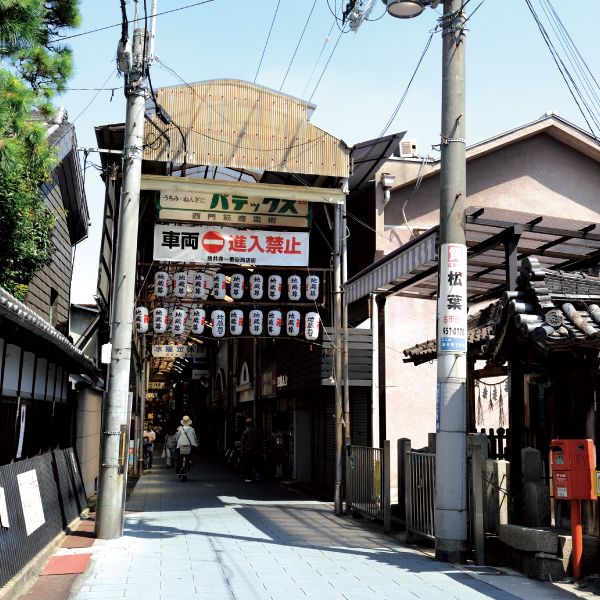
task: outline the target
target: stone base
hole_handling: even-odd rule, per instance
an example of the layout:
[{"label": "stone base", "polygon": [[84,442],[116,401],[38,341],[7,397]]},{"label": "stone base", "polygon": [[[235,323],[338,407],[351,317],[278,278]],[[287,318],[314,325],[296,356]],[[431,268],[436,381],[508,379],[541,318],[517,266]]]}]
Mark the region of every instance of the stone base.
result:
[{"label": "stone base", "polygon": [[565,569],[563,560],[556,558],[546,558],[536,557],[534,553],[523,551],[508,547],[506,556],[507,558],[507,566],[528,576],[541,581],[558,581],[564,579],[568,574]]}]

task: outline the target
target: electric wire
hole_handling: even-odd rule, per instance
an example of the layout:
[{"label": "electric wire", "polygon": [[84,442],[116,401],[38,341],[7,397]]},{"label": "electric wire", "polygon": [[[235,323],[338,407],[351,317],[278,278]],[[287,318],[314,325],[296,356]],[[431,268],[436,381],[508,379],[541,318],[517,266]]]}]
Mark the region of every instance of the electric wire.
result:
[{"label": "electric wire", "polygon": [[330,30],[326,38],[320,53],[314,66],[308,81],[301,97],[304,98],[310,83],[315,72],[319,62],[322,56],[327,43],[329,40],[332,32],[335,25],[335,21],[331,26]]},{"label": "electric wire", "polygon": [[277,15],[281,0],[278,0],[275,12],[269,31],[261,57],[257,70],[254,80],[255,84],[264,58],[267,47]]},{"label": "electric wire", "polygon": [[339,35],[335,45],[320,76],[318,81],[309,99],[309,103],[311,101],[317,89],[330,62],[342,36],[343,32],[340,32],[340,35]]},{"label": "electric wire", "polygon": [[313,12],[316,5],[317,0],[314,0],[311,10],[308,17],[297,45],[289,65],[286,72],[282,83],[280,87],[279,91],[281,91],[286,80],[299,48]]},{"label": "electric wire", "polygon": [[[71,39],[98,32],[117,27],[123,27],[123,22],[115,24],[69,36],[59,36],[49,41],[52,43],[57,42],[61,42],[68,39]],[[191,8],[209,3],[216,0],[204,0],[204,1],[173,9],[159,13],[155,15],[156,17]]]},{"label": "electric wire", "polygon": [[108,82],[115,74],[117,69],[115,68],[106,80],[102,86],[96,93],[90,101],[82,111],[75,118],[70,124],[74,124],[87,110],[98,96],[104,87]]}]

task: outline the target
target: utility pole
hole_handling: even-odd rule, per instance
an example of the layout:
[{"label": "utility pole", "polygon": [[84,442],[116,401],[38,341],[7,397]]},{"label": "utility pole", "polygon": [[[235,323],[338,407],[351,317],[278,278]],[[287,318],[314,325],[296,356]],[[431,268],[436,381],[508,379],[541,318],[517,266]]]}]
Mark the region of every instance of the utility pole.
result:
[{"label": "utility pole", "polygon": [[123,157],[123,176],[120,203],[119,229],[117,235],[114,280],[115,293],[111,329],[112,352],[107,396],[103,408],[104,430],[101,434],[101,467],[98,492],[96,534],[99,539],[113,539],[121,537],[123,528],[125,491],[128,471],[121,468],[122,439],[121,426],[129,424],[128,398],[136,270],[136,261],[145,101],[147,91],[145,58],[143,52],[146,33],[144,29],[136,29],[134,33],[132,65],[126,84],[127,108]]},{"label": "utility pole", "polygon": [[[343,407],[343,419],[345,427],[345,444],[351,443],[350,420],[349,380],[349,350],[348,327],[348,307],[345,300],[343,304],[342,323],[343,336],[342,357],[342,365],[344,386]],[[346,213],[347,205],[347,194],[344,198],[343,213],[341,232],[342,274],[341,283],[345,284],[348,278],[347,243],[347,217]]]},{"label": "utility pole", "polygon": [[343,423],[342,370],[342,357],[341,353],[342,343],[342,330],[341,273],[340,229],[341,219],[341,205],[335,205],[334,218],[334,259],[333,263],[334,277],[333,285],[334,297],[334,333],[335,346],[334,351],[335,383],[335,477],[334,506],[335,511],[338,515],[342,513],[342,479],[343,465],[342,446]]},{"label": "utility pole", "polygon": [[445,0],[442,21],[443,57],[441,163],[439,279],[437,335],[437,438],[435,508],[435,553],[438,560],[453,563],[465,563],[467,546],[466,416],[466,346],[467,312],[466,299],[467,253],[465,228],[466,182],[465,107],[465,20],[463,9],[464,0]]}]

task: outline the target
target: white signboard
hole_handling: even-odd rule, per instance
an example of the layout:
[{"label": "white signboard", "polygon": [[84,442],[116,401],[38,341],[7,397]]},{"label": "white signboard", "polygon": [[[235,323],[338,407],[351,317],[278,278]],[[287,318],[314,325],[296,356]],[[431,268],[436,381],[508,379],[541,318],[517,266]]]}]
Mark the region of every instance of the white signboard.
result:
[{"label": "white signboard", "polygon": [[440,347],[437,351],[455,353],[466,353],[467,347],[467,246],[460,244],[443,244],[440,250],[440,278],[439,287],[441,300],[438,304],[438,330],[440,334]]},{"label": "white signboard", "polygon": [[8,528],[9,526],[9,521],[6,500],[5,493],[3,487],[0,487],[0,523],[3,527]]},{"label": "white signboard", "polygon": [[152,345],[152,356],[155,357],[177,358],[181,357],[190,358],[188,357],[205,358],[206,356],[206,347],[202,346],[172,345]]},{"label": "white signboard", "polygon": [[26,406],[22,404],[20,414],[20,429],[18,447],[17,451],[16,458],[21,458],[22,454],[22,449],[23,445],[25,428],[26,414]]},{"label": "white signboard", "polygon": [[168,382],[148,382],[148,389],[168,389],[172,387],[172,384]]},{"label": "white signboard", "polygon": [[230,228],[208,227],[176,226],[156,224],[155,228],[154,241],[154,261],[177,261],[214,264],[245,264],[275,266],[308,266],[309,250],[309,233],[296,231],[279,231],[243,230]]},{"label": "white signboard", "polygon": [[200,380],[202,377],[209,378],[210,374],[209,370],[192,369],[192,380]]},{"label": "white signboard", "polygon": [[36,472],[35,469],[18,475],[17,478],[26,528],[27,535],[30,535],[41,526],[45,523],[43,508]]}]

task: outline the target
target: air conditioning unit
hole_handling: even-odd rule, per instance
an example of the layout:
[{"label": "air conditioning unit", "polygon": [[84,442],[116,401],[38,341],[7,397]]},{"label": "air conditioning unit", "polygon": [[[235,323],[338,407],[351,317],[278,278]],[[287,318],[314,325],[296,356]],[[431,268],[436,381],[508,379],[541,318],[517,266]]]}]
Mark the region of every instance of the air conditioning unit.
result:
[{"label": "air conditioning unit", "polygon": [[414,139],[404,139],[400,141],[398,151],[398,156],[401,158],[415,158],[418,156],[417,149],[417,141]]}]

